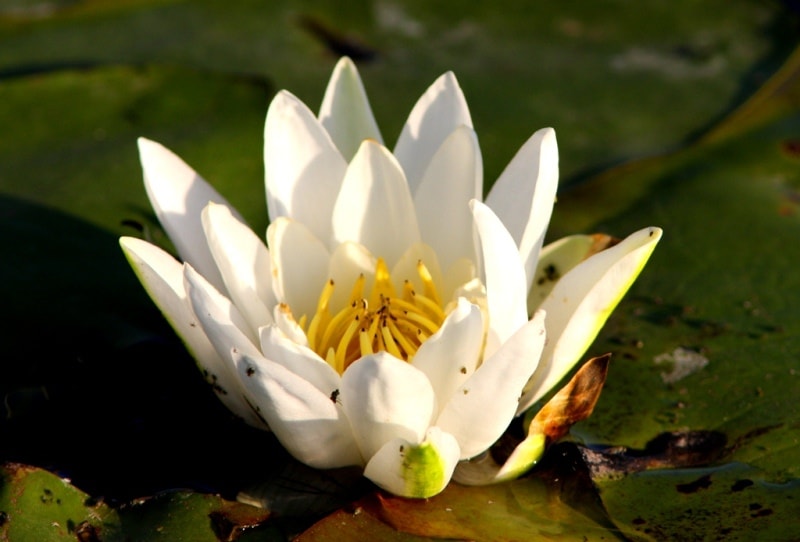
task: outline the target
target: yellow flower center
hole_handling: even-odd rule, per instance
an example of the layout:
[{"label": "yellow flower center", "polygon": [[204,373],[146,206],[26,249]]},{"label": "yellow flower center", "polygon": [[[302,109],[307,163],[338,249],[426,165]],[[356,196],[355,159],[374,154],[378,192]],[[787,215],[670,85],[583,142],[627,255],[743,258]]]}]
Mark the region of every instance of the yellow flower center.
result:
[{"label": "yellow flower center", "polygon": [[[428,269],[420,260],[417,265],[417,272],[423,286],[423,292],[417,292],[407,279],[404,283],[401,295],[397,294],[387,266],[381,258],[377,260],[374,284],[369,294],[364,293],[366,278],[362,273],[355,282],[348,304],[335,314],[330,314],[329,303],[334,290],[334,280],[329,280],[324,287],[318,302],[316,311],[308,326],[306,333],[310,347],[340,373],[360,357],[380,351],[386,351],[396,357],[407,361],[411,360],[422,343],[440,328],[445,317],[441,299]],[[305,329],[304,317],[299,324]]]}]

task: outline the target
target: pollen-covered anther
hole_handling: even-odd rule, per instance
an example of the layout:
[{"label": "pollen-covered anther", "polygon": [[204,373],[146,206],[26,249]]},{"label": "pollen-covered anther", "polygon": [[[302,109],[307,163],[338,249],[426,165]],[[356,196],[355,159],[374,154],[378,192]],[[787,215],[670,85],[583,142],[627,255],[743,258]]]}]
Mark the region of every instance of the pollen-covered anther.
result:
[{"label": "pollen-covered anther", "polygon": [[385,351],[400,359],[410,361],[422,343],[441,327],[445,314],[437,288],[427,267],[420,260],[416,269],[422,288],[422,293],[416,292],[408,279],[403,283],[402,292],[398,295],[386,264],[381,258],[377,260],[373,286],[369,292],[365,292],[366,278],[362,273],[354,283],[349,301],[343,308],[332,314],[330,304],[335,285],[333,280],[327,281],[323,288],[314,314],[306,330],[310,347],[341,373],[358,358],[381,351]]}]

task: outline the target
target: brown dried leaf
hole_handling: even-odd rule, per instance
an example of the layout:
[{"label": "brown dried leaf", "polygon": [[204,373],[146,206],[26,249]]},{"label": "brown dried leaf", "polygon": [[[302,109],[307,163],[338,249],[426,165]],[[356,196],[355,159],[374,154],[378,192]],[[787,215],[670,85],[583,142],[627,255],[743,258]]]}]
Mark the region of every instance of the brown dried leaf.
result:
[{"label": "brown dried leaf", "polygon": [[606,379],[611,353],[590,359],[584,364],[567,384],[552,397],[536,415],[530,423],[528,434],[544,434],[550,443],[556,441],[565,435],[574,424],[588,417],[592,412],[599,397]]}]

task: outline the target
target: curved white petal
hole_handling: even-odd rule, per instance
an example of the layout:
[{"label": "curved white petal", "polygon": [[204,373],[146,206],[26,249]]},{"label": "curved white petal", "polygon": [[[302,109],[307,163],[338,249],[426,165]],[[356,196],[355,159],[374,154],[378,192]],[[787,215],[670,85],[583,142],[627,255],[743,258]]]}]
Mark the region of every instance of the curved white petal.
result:
[{"label": "curved white petal", "polygon": [[394,149],[394,153],[404,170],[413,194],[416,190],[432,157],[447,137],[460,125],[473,126],[466,100],[454,74],[448,71],[438,78],[416,102],[405,124]]},{"label": "curved white petal", "polygon": [[230,300],[219,292],[195,270],[189,264],[184,264],[184,286],[194,315],[220,357],[225,358],[226,354],[235,347],[244,352],[253,355],[261,355],[258,346],[258,338],[250,329],[248,324],[240,312]]},{"label": "curved white petal", "polygon": [[455,438],[436,427],[431,427],[425,437],[425,441],[419,444],[409,442],[401,438],[394,439],[380,448],[367,464],[363,475],[385,490],[399,496],[414,498],[428,498],[440,493],[447,485],[458,462],[459,448]]},{"label": "curved white petal", "polygon": [[532,313],[550,293],[559,279],[571,269],[586,258],[594,243],[593,236],[579,234],[565,237],[557,240],[543,247],[539,257],[536,270],[533,276],[533,281],[530,287],[528,297],[528,310]]},{"label": "curved white petal", "polygon": [[254,332],[261,326],[274,322],[271,312],[276,303],[272,287],[271,262],[269,252],[264,242],[230,212],[229,208],[211,202],[202,212],[202,223],[209,247],[233,302],[242,312]]},{"label": "curved white petal", "polygon": [[253,408],[267,422],[282,445],[297,459],[314,468],[333,468],[351,465],[360,465],[365,463],[358,450],[348,423],[339,405],[308,382],[285,368],[260,356],[252,356],[236,351],[232,351],[233,360],[237,367],[241,381],[250,394]]},{"label": "curved white petal", "polygon": [[545,340],[545,315],[543,311],[537,311],[533,318],[504,343],[501,348],[485,361],[475,372],[454,394],[439,416],[434,425],[455,436],[461,449],[461,460],[473,457],[487,449],[501,436],[516,413],[519,397],[526,382],[537,366]]},{"label": "curved white petal", "polygon": [[373,114],[361,79],[354,63],[348,57],[343,57],[337,62],[325,93],[318,118],[330,135],[344,158],[348,161],[353,157],[364,139],[373,139],[382,144],[382,138]]},{"label": "curved white petal", "polygon": [[497,214],[516,242],[526,271],[527,283],[529,287],[532,282],[537,260],[551,216],[555,201],[558,181],[558,151],[555,132],[552,128],[543,128],[534,133],[518,152],[495,183],[487,197],[486,204]]},{"label": "curved white petal", "polygon": [[271,223],[267,230],[267,236],[272,262],[273,288],[278,302],[288,304],[295,318],[300,319],[304,314],[310,319],[316,312],[318,299],[326,282],[329,280],[328,267],[330,256],[324,244],[302,223],[281,217]]},{"label": "curved white petal", "polygon": [[216,350],[198,323],[189,305],[183,283],[183,265],[163,250],[142,240],[129,237],[121,237],[120,243],[125,255],[147,292],[184,343],[206,378],[225,406],[252,426],[261,428],[265,427],[263,423],[252,411],[244,400],[234,368],[231,363],[218,355]]},{"label": "curved white petal", "polygon": [[594,255],[577,265],[559,280],[548,297],[540,306],[549,314],[546,322],[548,342],[542,355],[542,361],[526,386],[518,411],[522,412],[543,396],[570,371],[593,341],[608,317],[640,273],[653,251],[662,234],[662,229],[652,227],[637,231],[618,244]]},{"label": "curved white petal", "polygon": [[412,360],[412,365],[427,375],[435,394],[439,411],[446,405],[454,393],[473,373],[480,359],[483,343],[483,323],[480,308],[463,298],[459,298],[456,307],[447,317],[439,330],[422,344]]},{"label": "curved white petal", "polygon": [[304,330],[300,326],[295,319],[291,309],[286,303],[279,303],[275,308],[273,314],[276,326],[293,342],[300,345],[308,347],[308,340]]},{"label": "curved white petal", "polygon": [[267,113],[264,135],[264,161],[268,211],[271,220],[285,216],[304,223],[324,243],[329,243],[331,234],[330,228],[332,209],[348,164],[337,149],[327,132],[307,106],[289,92],[281,91],[274,98]]},{"label": "curved white petal", "polygon": [[350,299],[353,287],[361,274],[365,276],[364,292],[370,292],[374,282],[374,276],[377,260],[366,247],[355,242],[345,242],[335,248],[329,262],[329,276],[334,282],[334,290],[330,300],[331,313],[334,314],[343,309]]},{"label": "curved white petal", "polygon": [[339,397],[363,456],[369,459],[386,443],[396,438],[401,438],[413,443],[421,443],[430,424],[434,407],[434,393],[428,380],[424,374],[407,363],[383,351],[361,358],[348,367],[342,377]]},{"label": "curved white petal", "polygon": [[[460,258],[453,263],[443,274],[443,287],[442,297],[444,301],[456,299],[455,293],[474,281],[477,277],[477,263],[474,259]],[[485,298],[485,292],[483,292],[480,297]]]},{"label": "curved white petal", "polygon": [[469,208],[469,200],[482,198],[482,160],[477,138],[472,128],[462,125],[455,129],[445,140],[433,156],[414,195],[414,204],[423,241],[433,247],[437,254],[442,268],[447,270],[458,258],[466,258],[475,261],[475,238],[472,215]]},{"label": "curved white petal", "polygon": [[489,319],[489,328],[485,355],[489,356],[517,330],[527,321],[527,290],[525,274],[516,245],[514,241],[499,219],[488,206],[474,200],[470,204],[479,236],[483,262]]},{"label": "curved white petal", "polygon": [[389,267],[393,266],[408,247],[421,239],[412,200],[402,169],[389,151],[377,142],[368,140],[363,142],[348,168],[333,210],[333,231],[336,242],[356,241],[363,245],[375,255],[384,259]]},{"label": "curved white petal", "polygon": [[275,325],[263,326],[259,331],[260,341],[263,354],[268,359],[284,367],[310,383],[321,392],[329,396],[340,387],[340,378],[338,374],[331,366],[308,347],[296,343],[289,338]]},{"label": "curved white petal", "polygon": [[183,260],[191,264],[217,288],[224,292],[224,284],[206,242],[201,222],[201,212],[210,201],[227,206],[238,219],[243,220],[228,202],[209,184],[179,157],[159,143],[139,137],[138,145],[146,192],[160,222]]}]

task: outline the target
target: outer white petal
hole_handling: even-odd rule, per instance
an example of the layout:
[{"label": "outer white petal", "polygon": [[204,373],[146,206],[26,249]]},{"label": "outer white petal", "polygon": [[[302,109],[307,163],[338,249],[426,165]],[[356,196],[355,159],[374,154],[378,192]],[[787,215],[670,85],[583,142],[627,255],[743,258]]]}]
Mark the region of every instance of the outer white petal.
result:
[{"label": "outer white petal", "polygon": [[282,90],[274,98],[268,110],[265,126],[264,159],[268,212],[272,221],[281,216],[286,216],[303,223],[320,239],[326,243],[330,242],[330,225],[332,209],[347,166],[346,162],[337,149],[327,132],[308,108],[293,95]]},{"label": "outer white petal", "polygon": [[224,291],[224,284],[207,245],[201,223],[201,212],[210,201],[227,206],[237,218],[242,219],[224,198],[179,157],[159,143],[143,138],[138,138],[138,144],[146,191],[152,206],[158,218],[182,259],[192,265],[217,288]]},{"label": "outer white petal", "polygon": [[319,117],[320,122],[326,129],[344,157],[348,161],[354,156],[359,146],[364,139],[374,139],[382,144],[382,138],[373,114],[362,82],[356,67],[350,58],[343,57],[337,63],[326,90],[320,110]]},{"label": "outer white petal", "polygon": [[305,315],[310,318],[315,314],[318,300],[325,283],[329,280],[328,267],[330,256],[325,246],[304,224],[281,217],[271,223],[267,231],[267,235],[272,261],[273,287],[278,301],[289,305],[294,316],[298,319]]},{"label": "outer white petal", "polygon": [[351,465],[361,465],[364,461],[360,455],[348,423],[339,405],[308,382],[285,368],[262,357],[248,355],[234,350],[232,355],[242,381],[252,398],[252,406],[268,423],[281,443],[295,458],[315,468],[333,468]]},{"label": "outer white petal", "polygon": [[374,141],[363,142],[348,168],[333,210],[333,225],[334,237],[337,242],[356,241],[363,245],[374,254],[385,259],[388,266],[392,267],[409,246],[421,240],[411,195],[402,170],[393,156],[385,147]]},{"label": "outer white petal", "polygon": [[272,279],[270,255],[265,243],[243,223],[234,216],[227,207],[211,203],[202,212],[202,222],[211,252],[221,273],[227,290],[232,300],[242,312],[253,331],[264,325],[274,322],[271,312],[276,302],[272,287]]},{"label": "outer white petal", "polygon": [[589,253],[594,243],[593,237],[589,235],[572,235],[557,240],[544,246],[540,254],[528,296],[528,312],[533,312],[549,294],[559,279],[571,269],[584,260]]},{"label": "outer white petal", "polygon": [[440,493],[447,485],[458,462],[459,448],[455,438],[436,427],[432,427],[421,444],[412,443],[400,438],[394,439],[383,446],[369,461],[363,475],[385,490],[399,496],[415,498],[428,498]]},{"label": "outer white petal", "polygon": [[257,336],[251,331],[245,319],[228,298],[221,294],[195,270],[189,264],[184,264],[184,286],[193,312],[199,323],[220,357],[224,359],[233,347],[252,355],[260,355]]},{"label": "outer white petal", "polygon": [[443,269],[448,269],[458,258],[466,258],[475,261],[475,239],[472,216],[469,207],[469,200],[482,198],[482,160],[477,138],[473,129],[467,126],[459,126],[448,136],[433,156],[414,195],[414,202],[423,241],[433,247],[439,257],[439,262]]},{"label": "outer white petal", "polygon": [[532,282],[537,260],[551,216],[556,194],[558,179],[558,153],[555,132],[552,128],[545,128],[534,133],[518,152],[495,183],[487,197],[486,203],[498,216],[511,234],[518,246],[525,269],[529,287]]},{"label": "outer white petal", "polygon": [[427,375],[435,393],[439,410],[446,405],[454,393],[473,373],[480,359],[483,343],[483,323],[480,308],[463,298],[459,298],[456,307],[447,317],[439,330],[421,345],[412,361],[413,366]]},{"label": "outer white petal", "polygon": [[545,342],[545,313],[538,310],[531,320],[504,343],[502,347],[483,363],[467,381],[457,390],[443,410],[434,425],[455,436],[461,448],[461,459],[468,459],[484,451],[501,436],[516,413],[518,402],[522,389],[539,362],[541,352]]},{"label": "outer white petal", "polygon": [[434,406],[434,393],[425,374],[403,361],[385,352],[380,352],[361,358],[348,367],[342,377],[340,399],[364,458],[371,457],[385,444],[397,437],[413,443],[421,443],[431,422]]},{"label": "outer white petal", "polygon": [[527,290],[525,273],[514,241],[499,219],[488,206],[474,200],[470,204],[478,231],[483,261],[489,318],[489,333],[487,337],[486,356],[491,356],[493,352],[527,321],[527,307],[526,298]]},{"label": "outer white petal", "polygon": [[576,266],[557,282],[554,289],[540,307],[548,312],[547,323],[548,343],[542,355],[542,361],[526,386],[518,411],[522,412],[543,396],[570,371],[593,341],[608,317],[632,284],[647,262],[662,234],[662,229],[651,227],[636,232],[618,244],[592,256]]},{"label": "outer white petal", "polygon": [[183,283],[183,265],[166,252],[157,247],[139,239],[128,237],[121,237],[120,244],[128,260],[148,293],[182,340],[222,402],[234,413],[255,427],[264,428],[263,422],[254,414],[245,401],[233,365],[225,358],[220,357],[198,323],[189,305]]},{"label": "outer white petal", "polygon": [[331,366],[308,347],[298,344],[291,340],[275,325],[263,326],[259,331],[261,348],[265,357],[289,370],[312,384],[321,392],[329,396],[340,387],[340,376]]},{"label": "outer white petal", "polygon": [[412,110],[395,146],[394,153],[406,173],[413,194],[416,190],[432,157],[447,137],[460,125],[473,126],[466,100],[454,74],[448,71],[438,78],[419,99]]}]

